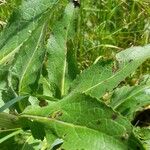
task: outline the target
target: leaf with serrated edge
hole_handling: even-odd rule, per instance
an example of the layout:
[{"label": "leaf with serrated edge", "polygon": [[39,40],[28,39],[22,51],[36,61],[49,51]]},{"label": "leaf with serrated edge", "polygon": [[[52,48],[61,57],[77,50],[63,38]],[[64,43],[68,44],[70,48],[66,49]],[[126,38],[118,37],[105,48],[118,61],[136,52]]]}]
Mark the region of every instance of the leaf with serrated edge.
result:
[{"label": "leaf with serrated edge", "polygon": [[18,90],[17,92],[19,95],[28,93],[32,93],[34,89],[37,89],[37,82],[40,74],[44,59],[45,53],[45,49],[43,45],[44,36],[45,32],[44,33],[45,23],[44,25],[40,25],[33,33],[31,37],[27,40],[21,48],[17,55],[15,57],[14,65],[11,70],[12,76],[13,78],[13,76],[17,77],[19,81]]},{"label": "leaf with serrated edge", "polygon": [[53,8],[54,4],[56,4],[57,0],[36,0],[38,1],[32,0],[25,0],[27,1],[22,1],[22,3],[19,7],[18,10],[15,11],[10,20],[5,30],[1,33],[0,40],[0,65],[3,64],[8,63],[14,56],[17,51],[18,53],[18,51],[20,47],[28,38],[31,34],[34,29],[38,26],[39,22],[44,21],[42,20],[46,21],[49,13],[52,8]]},{"label": "leaf with serrated edge", "polygon": [[[56,139],[61,138],[65,141],[60,148],[68,149],[72,150],[73,149],[83,148],[88,150],[95,149],[99,149],[102,147],[106,149],[118,150],[127,149],[130,135],[132,132],[132,128],[130,124],[127,120],[107,106],[103,103],[94,98],[92,98],[86,95],[80,94],[76,94],[72,96],[64,98],[64,99],[56,103],[46,107],[42,108],[32,108],[30,107],[23,112],[20,117],[31,119],[32,121],[36,121],[42,123],[45,127],[46,133],[49,141],[52,141],[48,138],[50,138],[52,134]],[[132,149],[132,145],[130,148]]]},{"label": "leaf with serrated edge", "polygon": [[127,117],[128,117],[129,120],[133,120],[136,114],[136,112],[141,111],[149,105],[150,105],[150,93],[147,92],[150,91],[150,82],[146,83],[148,84],[135,86],[133,87],[125,86],[121,88],[116,89],[114,92],[113,96],[111,100],[110,106],[117,111],[118,111],[123,115]]},{"label": "leaf with serrated edge", "polygon": [[75,79],[74,83],[72,85],[72,89],[70,94],[72,94],[78,92],[85,93],[90,95],[93,97],[99,98],[103,96],[106,92],[113,90],[118,84],[133,72],[147,59],[150,58],[150,45],[146,45],[148,46],[140,47],[135,47],[124,50],[117,54],[116,57],[117,62],[115,70],[114,69],[114,65],[113,67],[112,63],[108,64],[106,62],[106,64],[102,61],[99,62],[88,69]]}]

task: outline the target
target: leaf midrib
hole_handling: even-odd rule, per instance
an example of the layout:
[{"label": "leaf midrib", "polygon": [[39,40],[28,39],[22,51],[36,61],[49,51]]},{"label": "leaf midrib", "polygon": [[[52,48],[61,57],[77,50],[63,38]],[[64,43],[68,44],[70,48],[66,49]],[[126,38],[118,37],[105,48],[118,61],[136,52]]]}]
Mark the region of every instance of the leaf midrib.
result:
[{"label": "leaf midrib", "polygon": [[20,48],[26,40],[24,41],[18,46],[9,53],[4,57],[0,60],[0,64],[6,63],[4,62],[6,61],[13,55],[18,51],[19,51]]},{"label": "leaf midrib", "polygon": [[[85,93],[97,87],[105,82],[110,80],[116,77],[117,75],[118,77],[118,73],[119,75],[122,71],[123,73],[126,68],[128,69],[128,66],[132,64],[128,64],[126,65],[115,74],[111,76],[111,77],[106,79],[106,80],[101,81],[100,83],[96,84],[93,86],[83,91],[82,93]],[[139,62],[139,61],[138,60],[138,62]],[[134,61],[134,63],[135,63],[135,62]],[[127,75],[126,74],[126,76],[127,76]]]},{"label": "leaf midrib", "polygon": [[149,86],[145,85],[146,86],[142,86],[144,87],[138,90],[136,90],[138,91],[134,93],[127,97],[119,104],[114,107],[114,109],[115,109],[121,105],[127,100],[131,98],[137,94],[145,89],[150,88],[150,84]]},{"label": "leaf midrib", "polygon": [[[55,124],[55,122],[63,125],[69,126],[74,128],[87,129],[92,131],[95,132],[101,133],[106,135],[107,136],[112,137],[115,139],[117,139],[117,135],[116,138],[114,138],[116,136],[114,136],[107,134],[104,132],[91,128],[90,128],[86,126],[76,125],[75,123],[75,125],[71,123],[66,122],[54,119],[55,118],[42,117],[42,116],[24,115],[24,114],[20,116],[20,118],[24,118],[31,119],[35,120],[39,122],[43,122],[44,124],[44,121],[54,122]],[[119,124],[120,125],[124,127],[125,129],[126,131],[126,129],[123,125]],[[128,132],[129,134],[129,131]]]},{"label": "leaf midrib", "polygon": [[44,24],[41,31],[37,44],[34,51],[27,64],[24,70],[20,79],[19,86],[19,92],[20,94],[22,84],[21,84],[25,75],[25,73],[26,73],[31,62],[33,57],[34,57],[36,51],[37,51],[39,43],[40,43],[43,33],[43,32],[45,25],[46,24]]},{"label": "leaf midrib", "polygon": [[[66,46],[65,58],[64,63],[63,67],[64,65],[63,70],[63,71],[61,83],[61,96],[62,98],[65,92],[65,77],[66,71],[67,61],[66,63],[67,60],[66,59],[67,55],[66,57],[67,53],[67,45],[65,45],[64,49],[64,51]],[[68,33],[71,23],[72,18],[74,14],[74,9],[71,16],[71,17],[69,21],[69,25],[68,23],[67,28],[65,35],[65,41],[67,41]]]}]

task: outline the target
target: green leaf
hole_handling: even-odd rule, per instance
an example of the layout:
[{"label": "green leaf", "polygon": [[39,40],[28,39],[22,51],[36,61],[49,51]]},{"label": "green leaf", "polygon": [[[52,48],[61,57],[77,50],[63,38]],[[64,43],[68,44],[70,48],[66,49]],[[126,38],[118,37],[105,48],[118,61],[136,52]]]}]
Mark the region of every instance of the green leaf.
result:
[{"label": "green leaf", "polygon": [[1,107],[0,108],[0,112],[2,112],[6,109],[9,108],[16,103],[21,101],[22,100],[27,100],[25,99],[29,96],[19,96],[11,100],[6,103]]},{"label": "green leaf", "polygon": [[111,101],[110,106],[117,111],[118,111],[123,115],[127,117],[128,117],[128,119],[132,121],[134,118],[137,112],[140,111],[144,110],[149,104],[150,106],[150,82],[146,83],[148,84],[135,86],[133,87],[125,86],[121,88],[116,89],[113,94]]},{"label": "green leaf", "polygon": [[15,129],[20,127],[20,126],[17,120],[18,118],[14,115],[9,114],[5,113],[0,113],[0,131],[6,130],[9,129]]},{"label": "green leaf", "polygon": [[0,107],[4,105],[5,104],[4,101],[3,97],[3,93],[6,89],[7,85],[7,80],[8,70],[3,69],[5,68],[0,68]]},{"label": "green leaf", "polygon": [[28,136],[21,149],[22,150],[38,150],[43,148],[44,150],[44,141],[43,143],[39,140],[35,140],[31,134],[30,136]]},{"label": "green leaf", "polygon": [[113,64],[112,60],[104,61],[106,60],[100,60],[99,62],[93,65],[87,69],[82,72],[73,82],[71,86],[71,94],[79,92],[86,93],[88,94],[90,91],[90,89],[95,89],[93,88],[99,87],[97,94],[94,94],[91,96],[96,97],[99,95],[101,96],[110,89],[108,88],[113,88],[114,86],[113,84],[108,86],[106,86],[106,85],[108,81],[107,81],[112,75],[112,68]]},{"label": "green leaf", "polygon": [[116,59],[117,61],[113,64],[111,61],[105,62],[102,60],[99,61],[99,62],[83,72],[80,76],[77,77],[72,85],[71,94],[78,92],[85,93],[90,95],[93,97],[99,98],[103,96],[106,92],[111,91],[123,80],[137,69],[146,59],[150,58],[150,45],[146,45],[148,46],[140,47],[135,47],[127,49],[123,51],[122,51],[116,55]]},{"label": "green leaf", "polygon": [[32,121],[36,121],[42,123],[44,126],[47,139],[51,145],[57,138],[61,138],[64,141],[60,148],[73,150],[74,149],[80,149],[82,148],[88,150],[106,148],[104,149],[121,150],[130,148],[132,150],[137,146],[141,145],[137,143],[133,145],[128,145],[130,140],[130,136],[132,133],[132,127],[128,121],[120,115],[112,110],[112,109],[96,99],[82,94],[76,94],[72,96],[64,98],[64,99],[56,103],[46,107],[42,108],[36,107],[37,108],[28,107],[20,117],[22,118],[26,118]]},{"label": "green leaf", "polygon": [[139,138],[143,144],[146,150],[149,150],[150,148],[150,127],[146,127],[148,128],[135,128],[134,133],[135,131],[135,133]]},{"label": "green leaf", "polygon": [[15,57],[14,65],[11,70],[12,75],[13,79],[11,80],[16,80],[19,82],[18,85],[17,89],[18,89],[17,93],[20,95],[30,93],[32,93],[36,91],[38,87],[38,81],[43,64],[45,53],[45,49],[43,45],[45,32],[44,33],[45,24],[43,25],[39,25],[39,26],[33,33],[29,39],[23,44],[18,53]]},{"label": "green leaf", "polygon": [[66,8],[62,19],[55,24],[53,30],[52,28],[52,33],[48,42],[47,47],[48,58],[47,67],[49,81],[51,86],[54,87],[55,91],[57,90],[56,95],[56,97],[62,97],[65,93],[65,80],[67,72],[67,41],[73,37],[74,27],[73,29],[74,13],[75,9],[73,3],[69,3]]},{"label": "green leaf", "polygon": [[14,136],[21,133],[22,131],[23,130],[18,130],[16,131],[15,131],[0,139],[0,144],[5,141]]},{"label": "green leaf", "polygon": [[45,132],[43,124],[40,123],[35,121],[32,121],[30,124],[30,128],[33,136],[35,139],[44,140]]},{"label": "green leaf", "polygon": [[3,64],[5,64],[11,61],[13,58],[16,52],[18,52],[18,51],[20,47],[31,35],[33,30],[36,29],[39,23],[40,22],[44,20],[46,21],[48,18],[50,12],[54,5],[56,4],[57,0],[36,0],[38,1],[32,0],[24,0],[20,6],[13,14],[7,26],[3,32],[1,33],[0,40],[0,65]]}]

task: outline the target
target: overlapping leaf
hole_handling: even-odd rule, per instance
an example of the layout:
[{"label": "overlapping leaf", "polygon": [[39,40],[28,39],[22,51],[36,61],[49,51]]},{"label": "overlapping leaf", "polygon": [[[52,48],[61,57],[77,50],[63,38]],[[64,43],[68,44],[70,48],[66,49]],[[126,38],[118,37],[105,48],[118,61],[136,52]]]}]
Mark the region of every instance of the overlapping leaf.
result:
[{"label": "overlapping leaf", "polygon": [[5,113],[0,113],[0,131],[10,129],[19,128],[20,126],[18,122],[17,121],[17,117],[13,115]]},{"label": "overlapping leaf", "polygon": [[[14,95],[12,90],[10,89],[12,88],[9,88],[8,78],[7,77],[9,73],[9,71],[7,67],[3,68],[5,67],[0,67],[0,107],[1,107],[6,103],[13,98],[14,98]],[[9,110],[4,110],[7,111]]]},{"label": "overlapping leaf", "polygon": [[47,47],[48,57],[47,68],[49,81],[52,86],[55,90],[57,94],[56,95],[57,97],[61,97],[65,92],[65,87],[67,67],[67,41],[73,37],[74,33],[74,25],[73,27],[74,19],[74,13],[75,9],[73,4],[71,3],[66,7],[63,18],[55,24],[49,39]]},{"label": "overlapping leaf", "polygon": [[21,48],[19,52],[16,56],[15,58],[14,65],[11,70],[12,74],[12,77],[14,77],[18,79],[18,88],[15,88],[19,90],[16,92],[20,95],[24,93],[31,93],[37,89],[37,82],[40,75],[41,70],[44,59],[45,49],[43,45],[44,41],[44,33],[45,35],[44,29],[45,25],[40,25],[33,33],[31,37],[27,40]]},{"label": "overlapping leaf", "polygon": [[73,150],[74,149],[78,149],[83,148],[88,150],[95,149],[101,149],[121,150],[130,148],[131,150],[135,148],[135,146],[140,146],[136,141],[134,145],[129,145],[130,137],[132,133],[132,128],[129,122],[124,118],[107,106],[98,100],[85,95],[79,94],[72,95],[74,96],[64,98],[64,99],[56,103],[46,107],[42,108],[29,108],[24,111],[24,113],[19,117],[23,118],[27,118],[30,120],[42,123],[44,126],[46,131],[47,139],[51,145],[55,139],[60,138],[64,141],[60,148]]},{"label": "overlapping leaf", "polygon": [[88,94],[94,97],[98,98],[102,97],[105,93],[106,92],[113,90],[117,85],[129,75],[137,69],[146,59],[150,58],[150,45],[146,45],[148,46],[140,47],[135,47],[127,49],[121,52],[116,55],[116,64],[110,63],[107,62],[106,64],[102,61],[101,61],[94,65],[90,68],[84,72],[79,76],[75,79],[74,84],[73,82],[71,93],[80,92]]},{"label": "overlapping leaf", "polygon": [[148,128],[135,128],[135,132],[136,134],[141,140],[146,150],[149,150],[150,148],[150,127],[146,127]]},{"label": "overlapping leaf", "polygon": [[110,105],[117,111],[118,111],[123,115],[127,117],[128,117],[129,120],[133,120],[136,114],[136,112],[141,111],[149,105],[150,105],[150,82],[148,82],[144,85],[141,85],[132,87],[126,86],[116,90],[113,95]]},{"label": "overlapping leaf", "polygon": [[41,21],[46,20],[49,15],[47,15],[51,9],[57,1],[58,0],[25,0],[27,1],[22,1],[22,3],[20,7],[15,11],[11,18],[9,23],[6,28],[1,34],[0,39],[0,65],[3,64],[5,64],[9,62],[13,59],[14,55],[19,49],[22,44],[27,40],[29,36],[31,36],[33,30],[36,29],[36,28]]}]

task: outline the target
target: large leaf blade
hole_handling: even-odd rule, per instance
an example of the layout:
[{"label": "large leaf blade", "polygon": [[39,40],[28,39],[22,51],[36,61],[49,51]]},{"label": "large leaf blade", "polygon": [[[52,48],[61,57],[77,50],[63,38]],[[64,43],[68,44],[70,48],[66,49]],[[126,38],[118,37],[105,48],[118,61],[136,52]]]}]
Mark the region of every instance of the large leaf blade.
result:
[{"label": "large leaf blade", "polygon": [[74,14],[75,9],[73,3],[69,3],[66,8],[64,14],[63,18],[55,24],[53,29],[52,32],[53,34],[51,35],[47,45],[48,60],[47,65],[48,76],[50,84],[51,85],[57,89],[58,93],[56,96],[59,97],[63,96],[65,91],[65,81],[67,69],[67,43],[68,39],[72,38],[74,34],[73,32],[74,32],[73,24],[74,18],[75,17]]},{"label": "large leaf blade", "polygon": [[[72,86],[71,94],[78,92],[85,93],[97,98],[101,98],[105,93],[111,91],[122,81],[139,67],[146,59],[150,58],[150,45],[146,45],[148,46],[140,47],[135,47],[127,49],[121,52],[116,55],[116,60],[117,58],[116,64],[111,63],[113,62],[107,63],[105,63],[102,61],[99,62],[76,78]],[[138,56],[137,54],[138,52]]]},{"label": "large leaf blade", "polygon": [[45,31],[44,33],[45,25],[42,24],[34,31],[32,35],[23,45],[18,53],[15,57],[14,65],[13,66],[11,70],[12,76],[13,77],[17,78],[19,83],[18,84],[18,89],[17,93],[20,95],[23,94],[35,92],[33,91],[37,89],[37,86],[38,88],[37,82],[40,75],[41,70],[43,63],[45,54],[44,41],[44,37]]},{"label": "large leaf blade", "polygon": [[[102,147],[109,148],[113,150],[116,149],[120,150],[128,148],[128,143],[130,140],[130,136],[132,133],[132,128],[129,122],[124,118],[107,106],[101,102],[95,99],[85,95],[76,94],[75,96],[67,97],[60,101],[44,108],[33,108],[35,109],[30,108],[26,109],[20,117],[23,118],[27,118],[30,120],[42,123],[44,126],[46,131],[47,137],[55,137],[53,139],[62,138],[64,142],[60,148],[71,149],[84,148],[90,150],[92,146],[94,150],[95,149],[99,149]],[[48,138],[48,141],[52,143],[51,138]],[[74,140],[77,144],[75,145],[73,144]],[[133,149],[131,145],[130,144],[130,148]],[[138,146],[137,142],[135,145]]]},{"label": "large leaf blade", "polygon": [[22,3],[19,8],[15,11],[11,18],[9,23],[6,28],[1,34],[0,39],[0,64],[5,64],[12,60],[16,52],[18,52],[19,49],[22,44],[27,40],[29,36],[31,36],[32,31],[35,30],[39,23],[40,22],[44,20],[47,20],[47,17],[50,15],[46,15],[46,13],[48,14],[52,7],[56,4],[57,0],[38,0],[36,1],[32,0],[28,0],[26,1],[22,1]]}]

